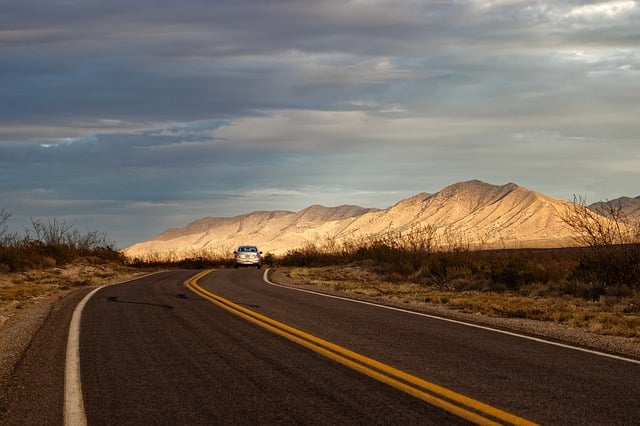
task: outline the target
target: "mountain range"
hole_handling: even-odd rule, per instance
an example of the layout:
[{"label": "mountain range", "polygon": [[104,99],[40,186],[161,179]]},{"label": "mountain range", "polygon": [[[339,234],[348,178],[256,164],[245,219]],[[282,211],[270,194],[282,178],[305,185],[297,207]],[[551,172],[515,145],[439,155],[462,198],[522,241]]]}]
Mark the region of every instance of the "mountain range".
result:
[{"label": "mountain range", "polygon": [[[322,245],[327,239],[336,242],[381,236],[389,232],[405,232],[420,226],[433,229],[441,244],[466,244],[472,247],[498,248],[537,247],[561,247],[575,244],[574,236],[561,220],[560,214],[573,206],[571,202],[550,197],[514,184],[494,185],[476,180],[471,180],[451,185],[434,194],[421,193],[405,199],[386,209],[366,208],[350,205],[331,207],[313,205],[297,212],[281,210],[275,211],[258,211],[233,217],[208,217],[197,220],[184,227],[170,228],[150,240],[134,244],[123,251],[128,258],[175,260],[208,254],[227,256],[240,244],[257,244],[264,253],[282,254],[310,243]],[[628,216],[640,219],[640,196],[635,198],[624,197],[607,203],[618,203]],[[591,206],[597,211],[603,204],[596,203]]]}]

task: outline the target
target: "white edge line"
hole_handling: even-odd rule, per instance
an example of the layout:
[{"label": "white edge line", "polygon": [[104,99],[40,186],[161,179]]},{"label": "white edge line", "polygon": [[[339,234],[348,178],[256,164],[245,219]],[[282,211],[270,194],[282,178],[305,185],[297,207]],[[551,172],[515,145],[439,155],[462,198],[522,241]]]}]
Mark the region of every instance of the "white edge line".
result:
[{"label": "white edge line", "polygon": [[102,287],[98,287],[85,296],[82,300],[76,307],[73,313],[69,328],[66,356],[65,370],[64,401],[64,424],[70,426],[80,426],[87,425],[86,415],[84,409],[80,371],[80,324],[83,308],[92,296]]},{"label": "white edge line", "polygon": [[271,282],[268,278],[269,269],[264,271],[263,280],[270,285],[288,289],[317,295],[376,307],[396,311],[461,325],[498,333],[529,340],[541,343],[600,356],[626,362],[640,365],[640,360],[625,357],[589,349],[547,340],[540,338],[494,328],[439,316],[404,309],[345,297],[326,294],[321,292],[282,285]]},{"label": "white edge line", "polygon": [[[96,292],[106,286],[96,288],[86,295],[78,304],[74,310],[70,323],[69,328],[66,352],[65,369],[64,396],[64,426],[83,426],[87,425],[86,414],[84,408],[81,380],[80,365],[80,328],[82,312],[86,304]],[[114,283],[108,285],[120,284],[136,280],[159,272],[153,273]]]}]

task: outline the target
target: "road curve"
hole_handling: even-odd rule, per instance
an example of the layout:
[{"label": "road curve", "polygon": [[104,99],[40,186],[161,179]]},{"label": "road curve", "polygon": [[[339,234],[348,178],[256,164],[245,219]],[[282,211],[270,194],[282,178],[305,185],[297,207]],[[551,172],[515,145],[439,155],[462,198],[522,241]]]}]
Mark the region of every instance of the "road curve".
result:
[{"label": "road curve", "polygon": [[[253,311],[202,288],[198,281],[210,272],[204,271],[186,282],[188,288],[218,306],[265,329],[290,340],[352,369],[422,400],[429,404],[476,424],[500,424],[505,423],[525,426],[535,424],[526,420],[457,393],[360,354]],[[265,281],[273,285],[265,276]]]},{"label": "road curve", "polygon": [[[196,424],[462,424],[466,421],[344,366],[230,313],[189,290],[184,283],[199,271],[171,271],[100,289],[86,304],[81,320],[80,347],[82,394],[88,424]],[[465,396],[529,420],[545,424],[640,424],[640,366],[634,364],[447,322],[268,285],[259,270],[222,270],[200,277],[198,286],[252,311]],[[73,310],[88,290],[65,299],[50,315],[17,368],[0,419],[2,424],[62,424],[66,332]]]},{"label": "road curve", "polygon": [[[458,418],[331,361],[231,314],[188,291],[182,284],[193,272],[157,275],[145,281],[105,288],[90,300],[83,315],[81,336],[82,382],[88,425],[117,424],[353,424],[425,423],[430,424],[464,423]],[[227,271],[240,276],[248,271]]]},{"label": "road curve", "polygon": [[640,424],[640,382],[640,365],[490,331],[424,317],[267,285],[257,271],[235,271],[220,270],[199,280],[203,288],[259,313],[446,388],[529,420],[545,424]]}]

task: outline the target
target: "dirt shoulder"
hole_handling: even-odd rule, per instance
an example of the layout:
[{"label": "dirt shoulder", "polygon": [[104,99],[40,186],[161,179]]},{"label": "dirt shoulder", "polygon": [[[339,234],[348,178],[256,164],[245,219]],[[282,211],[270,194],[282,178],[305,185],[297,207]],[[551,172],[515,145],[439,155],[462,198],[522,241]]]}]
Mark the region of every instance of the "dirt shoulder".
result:
[{"label": "dirt shoulder", "polygon": [[144,274],[145,272],[121,266],[89,259],[85,259],[80,262],[60,268],[0,275],[0,388],[2,388],[12,373],[34,336],[46,320],[54,306],[75,292],[101,285],[107,285],[128,280]]}]

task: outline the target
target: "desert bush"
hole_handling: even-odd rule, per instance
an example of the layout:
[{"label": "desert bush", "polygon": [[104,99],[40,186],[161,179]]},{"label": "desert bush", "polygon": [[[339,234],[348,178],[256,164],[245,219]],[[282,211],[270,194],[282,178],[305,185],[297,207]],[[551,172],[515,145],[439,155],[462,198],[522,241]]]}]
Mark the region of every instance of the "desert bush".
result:
[{"label": "desert bush", "polygon": [[192,269],[202,269],[222,267],[232,267],[232,260],[226,258],[210,256],[199,256],[174,258],[163,256],[148,256],[143,258],[137,258],[127,259],[127,265],[136,268],[169,268]]},{"label": "desert bush", "polygon": [[92,256],[120,263],[124,263],[124,257],[115,247],[114,243],[108,240],[104,233],[93,231],[83,234],[71,225],[54,219],[45,223],[32,219],[30,228],[25,229],[25,235],[8,234],[6,223],[10,215],[3,209],[0,214],[0,269],[10,272],[21,271],[38,268],[46,268],[67,264],[80,257]]},{"label": "desert bush", "polygon": [[[126,263],[130,266],[140,268],[170,268],[193,269],[200,269],[224,267],[229,267],[233,266],[233,249],[229,246],[223,246],[221,247],[215,247],[193,248],[186,250],[178,251],[174,250],[161,252],[150,252],[142,257],[128,258]],[[273,261],[273,255],[270,255],[269,261]]]},{"label": "desert bush", "polygon": [[579,244],[589,246],[590,250],[584,251],[579,263],[570,276],[570,280],[579,282],[592,288],[592,297],[600,297],[608,286],[614,286],[627,285],[640,290],[640,223],[632,219],[625,214],[620,203],[602,203],[593,211],[586,206],[586,199],[582,197],[575,197],[572,206],[561,215],[561,219],[568,227],[574,231],[576,240]]},{"label": "desert bush", "polygon": [[[432,233],[415,230],[387,232],[383,235],[352,240],[347,245],[333,244],[329,247],[318,243],[308,243],[300,249],[290,251],[283,256],[274,259],[274,265],[305,267],[355,265],[374,274],[384,281],[401,284],[408,282],[447,291],[462,291],[473,290],[516,293],[525,296],[557,296],[570,295],[591,300],[606,294],[606,287],[584,274],[596,267],[585,263],[591,248],[470,250],[459,244],[453,244],[449,250],[433,244]],[[611,267],[601,264],[598,268]]]},{"label": "desert bush", "polygon": [[11,215],[9,212],[4,209],[0,209],[0,244],[5,241],[5,236],[7,233],[8,229],[7,222]]},{"label": "desert bush", "polygon": [[275,262],[276,257],[275,257],[273,253],[267,252],[263,257],[263,263],[267,265],[273,265]]},{"label": "desert bush", "polygon": [[386,274],[391,279],[401,279],[407,277],[418,278],[424,270],[428,256],[435,252],[436,236],[435,228],[430,226],[416,226],[403,230],[389,230],[385,233],[360,239],[357,244],[350,243],[351,251],[343,251],[344,256],[348,262],[359,262],[368,261],[378,274]]},{"label": "desert bush", "polygon": [[574,238],[580,245],[592,247],[605,248],[626,244],[635,244],[640,243],[640,224],[630,218],[624,211],[620,203],[609,202],[601,203],[594,210],[586,206],[586,197],[574,197],[571,207],[560,214],[560,218],[567,227],[574,231]]},{"label": "desert bush", "polygon": [[319,266],[334,264],[342,264],[342,254],[341,250],[329,251],[323,248],[315,242],[311,241],[306,243],[300,248],[288,251],[283,257],[279,259],[277,263],[283,266],[300,266],[304,267]]},{"label": "desert bush", "polygon": [[477,270],[476,266],[467,256],[468,252],[456,251],[443,251],[429,254],[424,260],[424,267],[421,275],[422,279],[422,283],[434,286],[441,289],[452,289],[452,281],[465,280],[472,280],[474,274]]}]

